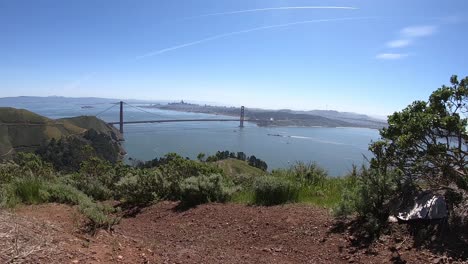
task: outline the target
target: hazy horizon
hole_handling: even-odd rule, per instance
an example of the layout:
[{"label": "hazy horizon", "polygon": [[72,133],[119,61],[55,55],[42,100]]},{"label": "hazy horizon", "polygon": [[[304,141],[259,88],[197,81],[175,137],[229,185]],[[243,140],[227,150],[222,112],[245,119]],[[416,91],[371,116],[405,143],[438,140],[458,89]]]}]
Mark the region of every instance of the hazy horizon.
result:
[{"label": "hazy horizon", "polygon": [[225,104],[217,102],[200,101],[187,99],[176,99],[172,100],[160,99],[155,100],[149,99],[127,98],[116,98],[94,97],[74,97],[53,95],[47,96],[32,96],[24,95],[22,96],[4,97],[0,97],[0,99],[9,99],[29,97],[38,98],[56,98],[79,99],[85,99],[89,98],[98,99],[111,100],[134,101],[143,103],[147,104],[166,103],[175,103],[183,101],[186,103],[191,103],[201,105],[205,104],[210,106],[229,107],[237,107],[244,106],[248,108],[256,109],[277,111],[280,110],[303,111],[305,112],[310,111],[337,111],[341,113],[346,113],[359,114],[366,115],[370,117],[380,119],[384,121],[386,120],[387,116],[375,115],[371,113],[367,113],[347,111],[340,111],[333,109],[319,109],[317,108],[303,109],[291,107],[285,108],[262,108],[253,106],[245,105],[241,105]]}]

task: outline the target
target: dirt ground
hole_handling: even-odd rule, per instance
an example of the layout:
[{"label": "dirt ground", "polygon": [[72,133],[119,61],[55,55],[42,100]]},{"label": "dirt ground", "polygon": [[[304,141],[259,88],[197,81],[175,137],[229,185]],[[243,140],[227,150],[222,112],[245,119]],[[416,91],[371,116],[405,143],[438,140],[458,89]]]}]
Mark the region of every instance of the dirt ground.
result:
[{"label": "dirt ground", "polygon": [[125,217],[110,231],[101,230],[93,235],[82,232],[85,220],[73,207],[55,204],[25,206],[12,211],[0,211],[0,263],[257,263],[440,263],[463,262],[449,256],[435,254],[427,249],[415,248],[410,237],[392,234],[386,235],[368,247],[357,247],[353,245],[355,238],[346,229],[341,232],[331,232],[336,229],[335,221],[326,209],[305,205],[290,205],[270,207],[257,207],[234,204],[209,204],[186,210],[178,210],[177,203],[171,202],[162,202]]}]

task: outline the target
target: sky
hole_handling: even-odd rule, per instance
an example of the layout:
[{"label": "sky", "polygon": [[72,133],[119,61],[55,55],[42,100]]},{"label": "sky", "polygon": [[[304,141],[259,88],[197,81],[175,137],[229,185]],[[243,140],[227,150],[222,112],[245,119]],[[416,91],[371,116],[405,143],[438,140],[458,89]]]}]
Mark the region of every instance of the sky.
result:
[{"label": "sky", "polygon": [[426,100],[432,91],[449,82],[450,76],[456,74],[462,77],[468,75],[467,24],[468,0],[441,1],[429,0],[348,0],[344,1],[280,0],[156,0],[48,1],[0,0],[0,97],[19,96],[44,96],[99,97],[128,99],[200,101],[228,105],[280,109],[286,108],[300,110],[323,109],[356,112],[382,116],[398,111],[415,100]]}]

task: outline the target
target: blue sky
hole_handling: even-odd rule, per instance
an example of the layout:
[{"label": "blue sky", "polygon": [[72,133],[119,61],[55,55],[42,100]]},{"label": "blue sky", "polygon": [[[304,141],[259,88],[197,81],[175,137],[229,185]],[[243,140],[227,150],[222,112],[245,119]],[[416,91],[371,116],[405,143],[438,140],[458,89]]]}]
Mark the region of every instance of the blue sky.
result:
[{"label": "blue sky", "polygon": [[394,0],[390,1],[376,0],[321,1],[301,0],[232,0],[70,1],[14,1],[0,0],[0,96],[36,95],[85,96],[164,100],[191,100],[213,102],[229,105],[245,105],[249,107],[307,109],[332,109],[380,115],[385,115],[402,108],[416,99],[426,99],[432,91],[448,81],[452,74],[467,75],[467,22],[464,17],[468,9],[468,1]]}]

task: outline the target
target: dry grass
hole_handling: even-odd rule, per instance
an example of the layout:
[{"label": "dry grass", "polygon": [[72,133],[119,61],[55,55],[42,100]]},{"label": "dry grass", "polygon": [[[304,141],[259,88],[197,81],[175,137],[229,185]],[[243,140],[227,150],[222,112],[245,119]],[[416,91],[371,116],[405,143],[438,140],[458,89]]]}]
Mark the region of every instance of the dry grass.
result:
[{"label": "dry grass", "polygon": [[38,223],[33,220],[18,216],[13,212],[6,210],[0,210],[0,263],[28,263],[32,261],[38,261],[43,256],[49,256],[53,255],[58,251],[56,242],[53,238],[63,231],[59,228],[51,224],[42,222]]}]

